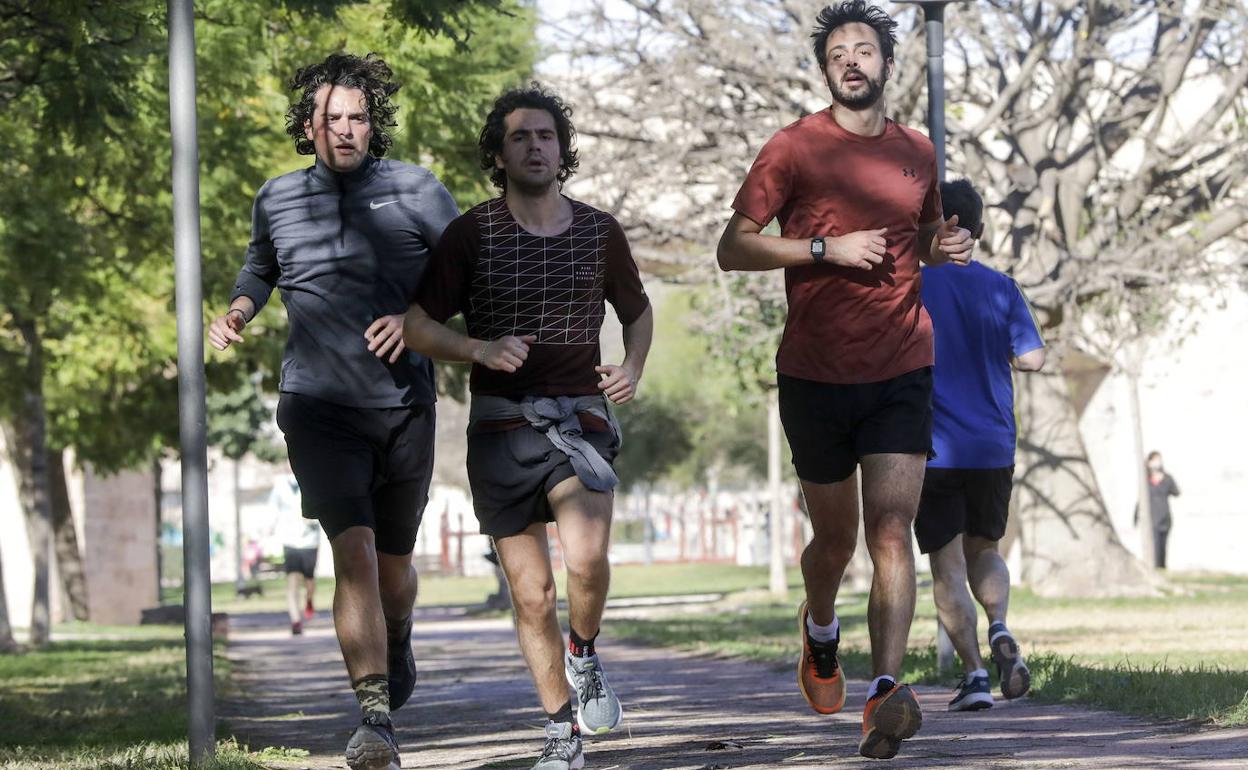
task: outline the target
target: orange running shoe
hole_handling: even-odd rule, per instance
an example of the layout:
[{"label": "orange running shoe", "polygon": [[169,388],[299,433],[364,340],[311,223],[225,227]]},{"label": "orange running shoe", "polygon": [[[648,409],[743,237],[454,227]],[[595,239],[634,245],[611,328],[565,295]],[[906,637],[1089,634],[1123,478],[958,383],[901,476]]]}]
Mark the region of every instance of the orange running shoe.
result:
[{"label": "orange running shoe", "polygon": [[802,641],[802,653],[798,666],[798,681],[800,690],[811,707],[817,712],[823,714],[832,714],[841,710],[846,700],[846,683],[837,658],[837,648],[839,640],[824,644],[811,641],[807,630],[808,606],[804,601],[799,610],[799,631]]},{"label": "orange running shoe", "polygon": [[916,697],[908,685],[884,682],[876,695],[868,700],[863,714],[863,735],[859,747],[860,755],[875,759],[891,759],[898,753],[901,741],[912,737],[922,725],[922,712]]}]

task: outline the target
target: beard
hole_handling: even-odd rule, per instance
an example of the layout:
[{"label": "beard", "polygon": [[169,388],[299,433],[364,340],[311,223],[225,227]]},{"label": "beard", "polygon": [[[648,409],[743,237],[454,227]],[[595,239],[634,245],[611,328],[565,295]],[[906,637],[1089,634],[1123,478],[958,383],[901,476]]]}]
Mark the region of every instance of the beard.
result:
[{"label": "beard", "polygon": [[867,87],[858,93],[850,93],[843,90],[840,83],[829,81],[828,84],[834,101],[842,106],[852,110],[863,110],[873,106],[882,98],[884,87],[884,77],[883,72],[876,81],[861,73]]}]

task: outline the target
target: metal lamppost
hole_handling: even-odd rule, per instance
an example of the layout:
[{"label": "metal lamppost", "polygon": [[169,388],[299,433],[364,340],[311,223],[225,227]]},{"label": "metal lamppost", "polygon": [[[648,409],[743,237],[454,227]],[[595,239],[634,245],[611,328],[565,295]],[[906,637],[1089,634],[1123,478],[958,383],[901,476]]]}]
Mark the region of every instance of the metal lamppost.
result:
[{"label": "metal lamppost", "polygon": [[[945,7],[951,3],[968,2],[970,0],[895,0],[900,3],[919,5],[923,10],[926,33],[928,104],[928,122],[929,136],[935,148],[937,167],[937,182],[945,181],[946,172],[945,121],[944,44],[944,23]],[[955,658],[955,652],[948,634],[943,625],[938,620],[937,645],[938,667],[942,669],[952,666]]]},{"label": "metal lamppost", "polygon": [[928,120],[929,136],[935,147],[937,160],[938,181],[945,181],[945,121],[944,117],[945,103],[944,72],[944,24],[945,6],[952,4],[970,2],[970,0],[894,0],[899,3],[919,5],[923,10],[926,36],[928,102]]},{"label": "metal lamppost", "polygon": [[191,0],[168,0],[169,51],[169,80],[174,208],[175,267],[184,552],[184,595],[189,725],[189,753],[192,766],[201,766],[215,751],[215,732],[211,622],[210,563],[207,491],[206,420],[197,130],[194,20]]}]

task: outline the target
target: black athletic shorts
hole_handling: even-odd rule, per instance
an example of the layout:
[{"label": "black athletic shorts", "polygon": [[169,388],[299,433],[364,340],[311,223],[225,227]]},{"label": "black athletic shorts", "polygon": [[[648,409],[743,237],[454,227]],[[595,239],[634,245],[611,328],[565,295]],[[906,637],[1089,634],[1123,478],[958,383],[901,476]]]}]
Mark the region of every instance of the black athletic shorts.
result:
[{"label": "black athletic shorts", "polygon": [[1012,488],[1013,466],[993,469],[963,469],[927,468],[915,525],[916,539],[923,554],[940,550],[960,534],[967,534],[993,541],[999,541],[1005,534]]},{"label": "black athletic shorts", "polygon": [[[544,434],[526,424],[513,429],[469,434],[467,449],[467,472],[481,533],[498,539],[517,534],[536,522],[554,521],[547,495],[556,485],[575,475],[570,458],[554,446]],[[603,431],[583,431],[583,437],[610,464],[619,452],[619,440],[610,429]]]},{"label": "black athletic shorts", "polygon": [[780,374],[778,378],[780,415],[790,446],[797,475],[802,481],[823,484],[839,482],[851,477],[862,457],[873,454],[921,454],[930,456],[932,447],[932,372],[929,366],[881,382],[858,384],[831,384],[796,378]]},{"label": "black athletic shorts", "polygon": [[277,423],[285,435],[291,467],[301,489],[303,517],[318,520],[330,541],[352,526],[365,526],[374,530],[377,551],[395,556],[411,553],[429,493],[433,465],[435,434],[435,413],[433,405],[395,408],[357,408],[331,403],[310,396],[283,392],[277,408]]},{"label": "black athletic shorts", "polygon": [[301,574],[306,578],[313,578],[317,561],[318,549],[310,548],[296,548],[285,546],[283,550],[284,560],[284,572],[288,574],[293,573]]}]

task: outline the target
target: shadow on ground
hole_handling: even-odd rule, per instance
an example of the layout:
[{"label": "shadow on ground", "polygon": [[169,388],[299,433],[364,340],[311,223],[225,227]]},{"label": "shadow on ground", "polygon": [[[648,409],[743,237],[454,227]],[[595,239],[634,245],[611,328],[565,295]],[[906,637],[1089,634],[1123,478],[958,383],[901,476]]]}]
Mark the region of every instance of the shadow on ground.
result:
[{"label": "shadow on ground", "polygon": [[[881,765],[856,755],[865,685],[856,681],[844,712],[831,717],[816,715],[805,706],[788,669],[605,641],[601,650],[608,673],[626,708],[624,725],[612,735],[587,741],[587,767],[599,770],[713,770],[717,768],[849,768]],[[898,768],[1022,768],[1136,769],[1183,768],[1206,770],[1248,767],[1248,730],[1207,730],[1185,725],[1162,725],[1135,718],[1063,705],[1042,705],[1026,699],[967,716],[943,711],[949,694],[940,688],[918,688],[925,711],[925,726],[890,766]],[[421,679],[411,703],[395,715],[405,769],[450,770],[530,767],[541,745],[542,717],[508,619],[459,617],[447,608],[421,610],[414,642]],[[220,709],[229,731],[254,749],[278,746],[307,749],[312,755],[279,766],[316,769],[345,767],[341,754],[357,713],[328,618],[314,619],[303,637],[289,637],[283,615],[232,617],[235,680]]]}]

